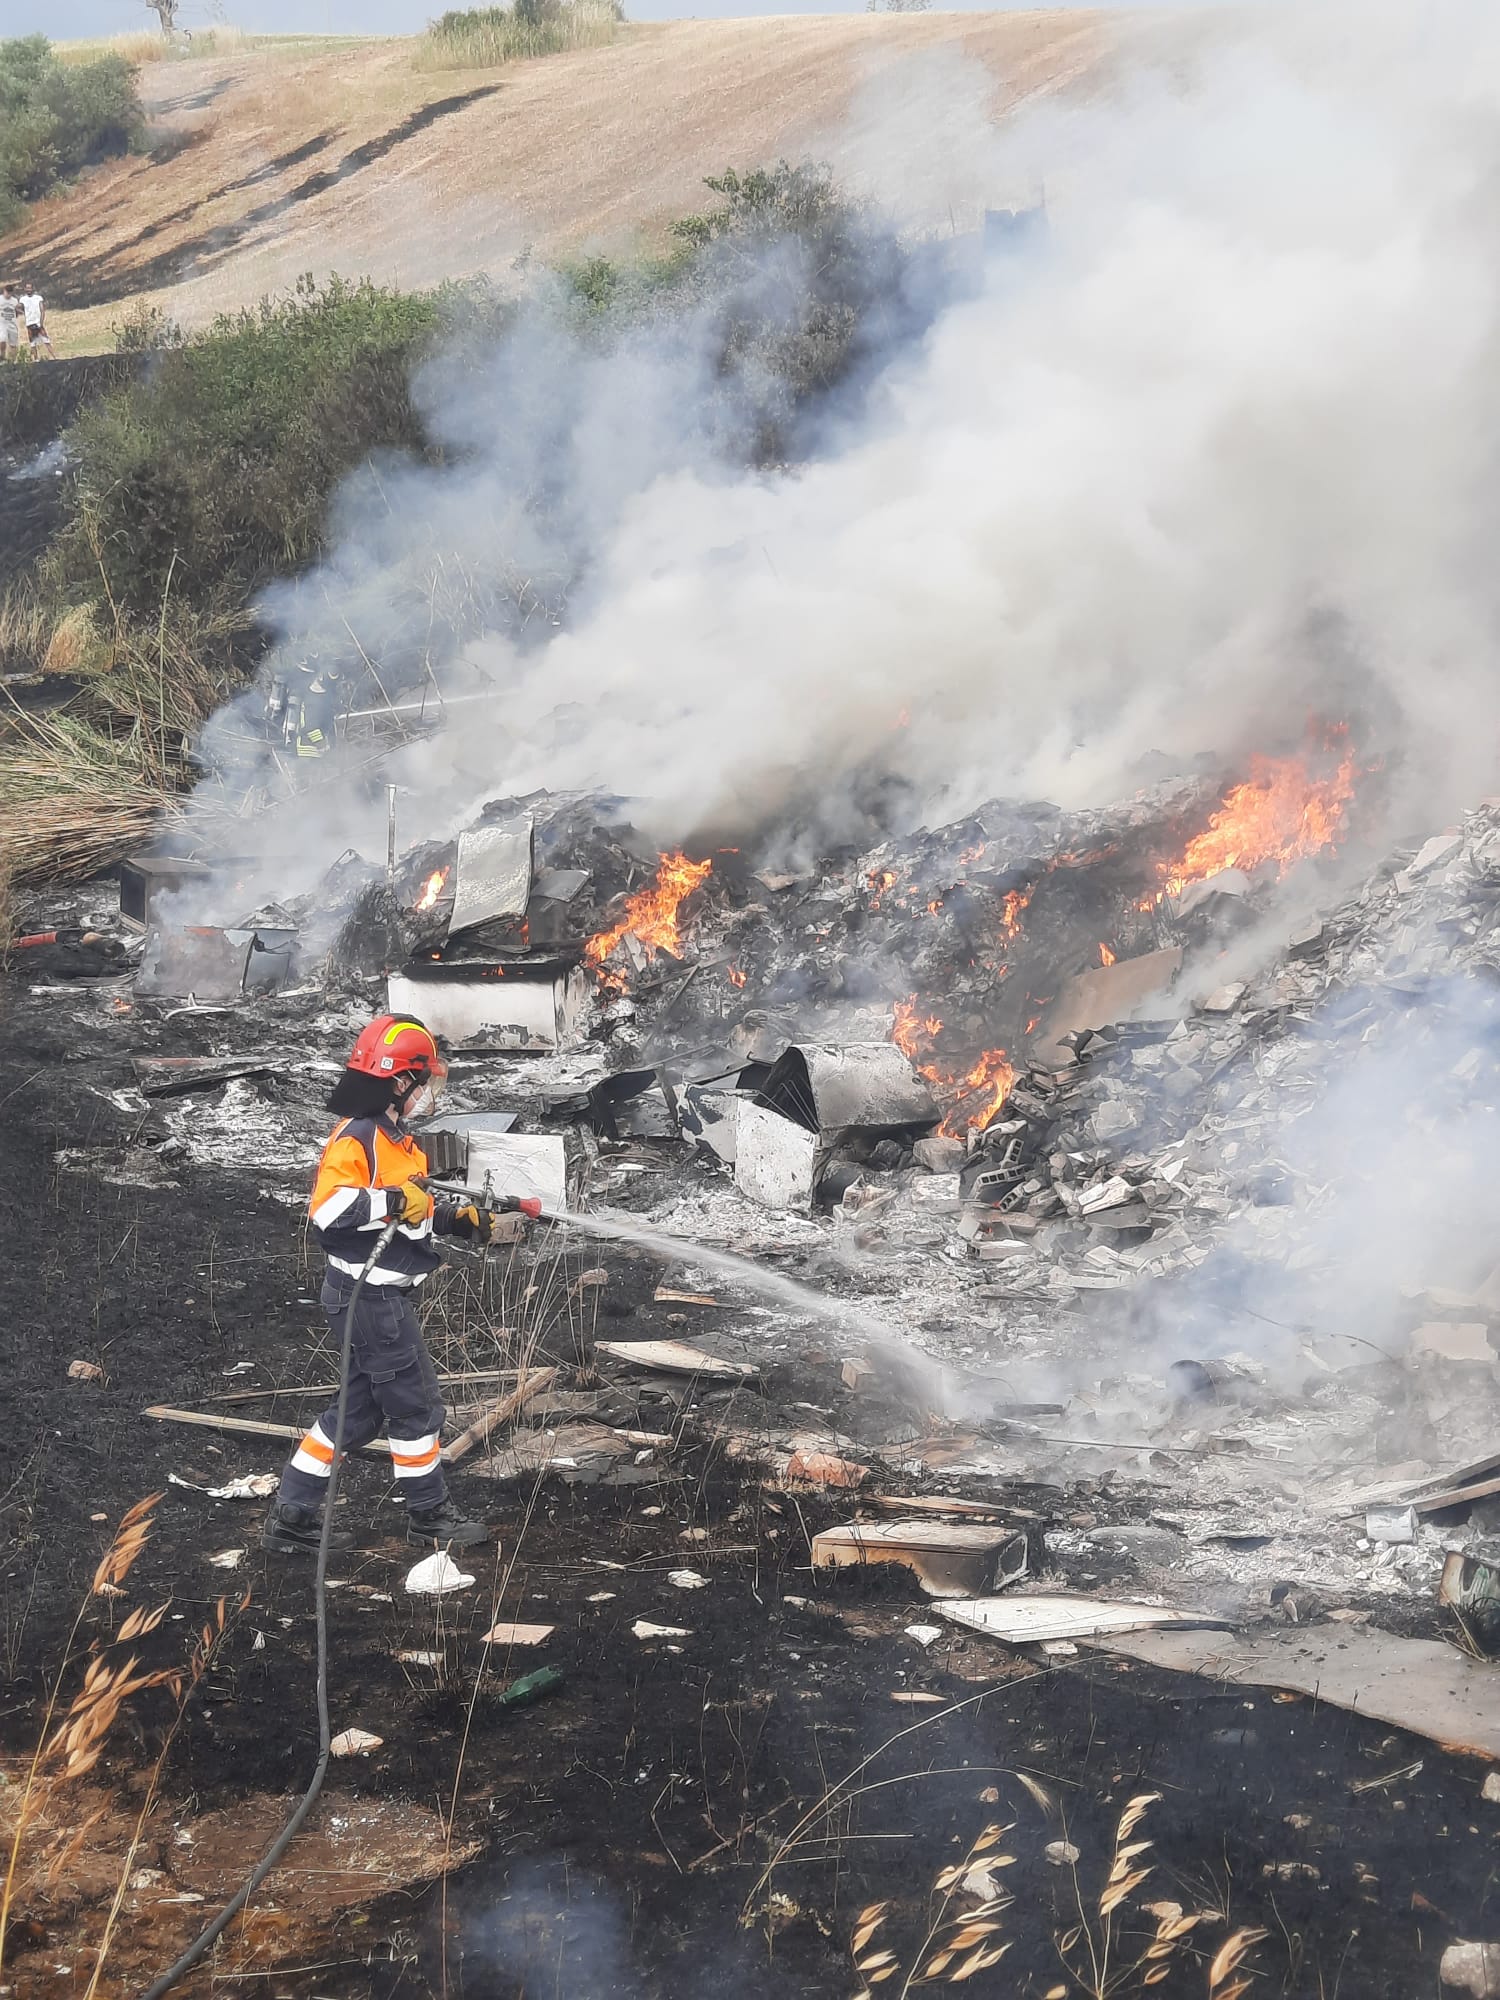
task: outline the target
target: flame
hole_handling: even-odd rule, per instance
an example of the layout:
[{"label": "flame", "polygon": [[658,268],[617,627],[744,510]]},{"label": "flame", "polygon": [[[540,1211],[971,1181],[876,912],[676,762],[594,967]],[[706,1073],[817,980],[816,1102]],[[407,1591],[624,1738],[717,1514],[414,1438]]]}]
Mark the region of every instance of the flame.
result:
[{"label": "flame", "polygon": [[680,946],[678,915],[681,904],[712,872],[712,861],[693,862],[680,849],[662,854],[653,885],[627,896],[622,917],[614,926],[591,937],[585,945],[586,961],[600,968],[626,934],[634,935],[651,955],[663,949],[676,953]]},{"label": "flame", "polygon": [[1103,967],[1109,967],[1116,963],[1116,953],[1103,941],[1099,941],[1098,948],[1100,962]]},{"label": "flame", "polygon": [[871,910],[880,910],[883,896],[895,885],[897,879],[894,872],[889,870],[871,870],[867,876],[867,884],[871,894]]},{"label": "flame", "polygon": [[747,972],[738,965],[730,965],[727,969],[727,976],[731,985],[738,989],[743,989],[747,982]]},{"label": "flame", "polygon": [[1021,933],[1020,917],[1030,903],[1034,890],[1034,885],[1030,889],[1007,891],[1002,903],[1000,926],[1002,935],[1008,939],[1013,939]]},{"label": "flame", "polygon": [[939,1130],[941,1136],[958,1137],[968,1128],[986,1126],[1002,1107],[1015,1079],[1015,1069],[1002,1050],[985,1051],[966,1069],[937,1053],[934,1045],[944,1026],[938,1016],[921,1014],[914,996],[894,1003],[892,1040],[933,1087],[939,1102],[947,1108]]},{"label": "flame", "polygon": [[441,895],[450,871],[446,867],[433,872],[427,879],[421,894],[414,907],[417,913],[425,912],[433,907]]},{"label": "flame", "polygon": [[1205,830],[1190,841],[1179,860],[1160,864],[1161,887],[1156,897],[1144,899],[1148,908],[1163,895],[1178,896],[1189,886],[1231,867],[1247,872],[1273,865],[1279,880],[1301,859],[1338,845],[1345,833],[1347,813],[1355,792],[1356,764],[1341,727],[1330,732],[1325,748],[1341,750],[1335,769],[1318,772],[1312,756],[1252,757],[1249,778],[1231,788]]}]

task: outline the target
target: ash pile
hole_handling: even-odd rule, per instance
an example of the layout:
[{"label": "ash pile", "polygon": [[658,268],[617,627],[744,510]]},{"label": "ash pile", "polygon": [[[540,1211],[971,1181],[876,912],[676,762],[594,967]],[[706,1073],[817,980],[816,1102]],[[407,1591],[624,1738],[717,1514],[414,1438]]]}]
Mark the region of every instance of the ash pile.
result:
[{"label": "ash pile", "polygon": [[[323,1135],[322,1100],[358,1025],[384,1007],[415,1013],[447,1040],[453,1059],[448,1100],[423,1140],[443,1178],[540,1196],[549,1209],[605,1208],[684,1246],[731,1251],[810,1282],[801,1299],[748,1307],[753,1341],[830,1345],[851,1386],[894,1345],[926,1371],[923,1413],[868,1437],[857,1385],[824,1424],[817,1447],[843,1456],[867,1444],[908,1477],[1096,1479],[1096,1526],[1122,1513],[1197,1586],[1264,1592],[1290,1572],[1336,1595],[1433,1594],[1454,1527],[1487,1528],[1484,1466],[1496,1471],[1492,1330],[1500,1327],[1500,1277],[1483,1207],[1497,1166],[1494,996],[1500,952],[1500,804],[1391,853],[1360,852],[1361,821],[1380,785],[1334,731],[1308,750],[1233,774],[1191,772],[1092,813],[1004,801],[898,840],[823,854],[785,827],[774,846],[661,848],[630,824],[622,801],[545,793],[496,800],[454,839],[335,859],[314,894],[253,908],[264,881],[232,858],[152,856],[121,876],[130,955],[66,985],[97,1049],[129,1053],[134,1085],[105,1092],[133,1125],[130,1148],[60,1165],[155,1187],[199,1165],[257,1171],[266,1192],[296,1208]],[[1407,1508],[1405,1540],[1360,1536],[1366,1506]],[[108,930],[85,896],[67,917]]]}]

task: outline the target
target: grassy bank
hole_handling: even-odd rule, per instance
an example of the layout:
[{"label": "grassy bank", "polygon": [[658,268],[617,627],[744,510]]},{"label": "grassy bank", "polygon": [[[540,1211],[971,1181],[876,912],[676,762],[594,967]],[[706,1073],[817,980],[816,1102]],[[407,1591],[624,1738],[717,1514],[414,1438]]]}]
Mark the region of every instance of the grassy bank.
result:
[{"label": "grassy bank", "polygon": [[[131,373],[86,403],[65,434],[73,472],[67,516],[39,563],[0,604],[0,651],[69,686],[64,712],[0,718],[0,861],[17,881],[87,873],[119,857],[196,774],[190,751],[200,723],[254,676],[264,643],[249,609],[264,585],[302,573],[330,550],[332,497],[389,518],[385,465],[440,465],[451,450],[429,437],[411,391],[419,363],[439,356],[450,377],[472,370],[491,381],[503,336],[522,307],[478,283],[418,295],[363,283],[301,281],[292,295],[222,319],[190,338],[146,311],[119,330]],[[592,258],[541,286],[525,310],[608,370],[622,342],[621,394],[633,389],[632,340],[684,340],[715,355],[700,406],[682,414],[721,458],[775,464],[795,454],[799,415],[858,370],[868,327],[887,335],[904,253],[817,169],[781,167],[709,181],[715,205],[678,223],[670,256],[628,265]],[[374,699],[441,664],[476,634],[537,615],[560,623],[576,561],[565,489],[550,496],[545,479],[520,496],[523,534],[563,552],[553,569],[517,568],[502,545],[475,577],[438,544],[394,557],[416,642],[382,629]],[[351,676],[374,675],[359,636],[333,618],[326,642]]]}]

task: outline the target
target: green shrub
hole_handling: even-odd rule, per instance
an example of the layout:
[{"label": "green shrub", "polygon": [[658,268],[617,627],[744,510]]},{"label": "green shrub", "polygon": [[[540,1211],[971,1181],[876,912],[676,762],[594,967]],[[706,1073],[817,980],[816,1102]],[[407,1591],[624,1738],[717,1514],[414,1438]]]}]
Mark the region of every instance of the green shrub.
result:
[{"label": "green shrub", "polygon": [[131,65],[117,55],[107,53],[89,62],[63,65],[43,35],[0,41],[0,231],[15,225],[23,203],[44,196],[78,171],[107,157],[140,149],[145,140],[145,122]]},{"label": "green shrub", "polygon": [[420,449],[423,437],[408,394],[412,365],[441,322],[441,298],[334,280],[320,287],[308,276],[291,296],[219,319],[204,332],[174,345],[174,329],[141,315],[116,332],[122,348],[155,349],[158,359],[145,374],[86,409],[69,435],[77,470],[77,514],[50,554],[49,567],[69,598],[96,598],[118,615],[151,615],[168,592],[201,607],[241,602],[267,577],[301,567],[320,550],[327,500],[337,482],[378,447]]},{"label": "green shrub", "polygon": [[616,0],[516,0],[511,8],[493,7],[447,12],[431,24],[417,47],[417,66],[428,69],[490,68],[515,60],[612,42],[623,14]]}]

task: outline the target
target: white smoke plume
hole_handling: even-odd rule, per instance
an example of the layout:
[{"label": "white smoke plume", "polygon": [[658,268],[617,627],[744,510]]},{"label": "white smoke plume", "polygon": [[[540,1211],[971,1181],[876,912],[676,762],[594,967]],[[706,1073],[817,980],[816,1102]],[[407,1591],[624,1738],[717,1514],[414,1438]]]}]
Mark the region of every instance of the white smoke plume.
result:
[{"label": "white smoke plume", "polygon": [[[410,586],[414,546],[442,563],[440,587],[500,561],[524,577],[563,559],[527,502],[544,482],[596,556],[565,630],[474,641],[465,666],[505,697],[402,758],[420,831],[449,831],[489,795],[536,786],[597,786],[646,802],[639,816],[661,839],[758,826],[821,799],[831,820],[856,777],[875,768],[909,782],[913,817],[950,818],[997,793],[1097,805],[1129,789],[1147,753],[1237,759],[1298,737],[1309,715],[1356,716],[1404,779],[1403,823],[1429,824],[1492,780],[1497,701],[1490,659],[1496,631],[1497,285],[1491,214],[1500,148],[1500,19],[1474,0],[1423,9],[1342,6],[1183,31],[1181,62],[1125,69],[1106,100],[1054,100],[990,124],[987,77],[952,57],[883,77],[825,150],[854,181],[916,223],[990,198],[1045,180],[1051,231],[1039,251],[992,263],[981,291],[947,307],[809,462],[779,474],[747,474],[709,451],[691,415],[711,386],[691,332],[639,337],[601,357],[527,321],[484,368],[431,373],[422,393],[443,434],[475,454],[452,471],[396,472],[350,492],[333,560],[271,605],[292,646],[316,629],[353,630],[378,664],[381,633],[423,615]],[[335,844],[374,834],[346,821]]]}]

